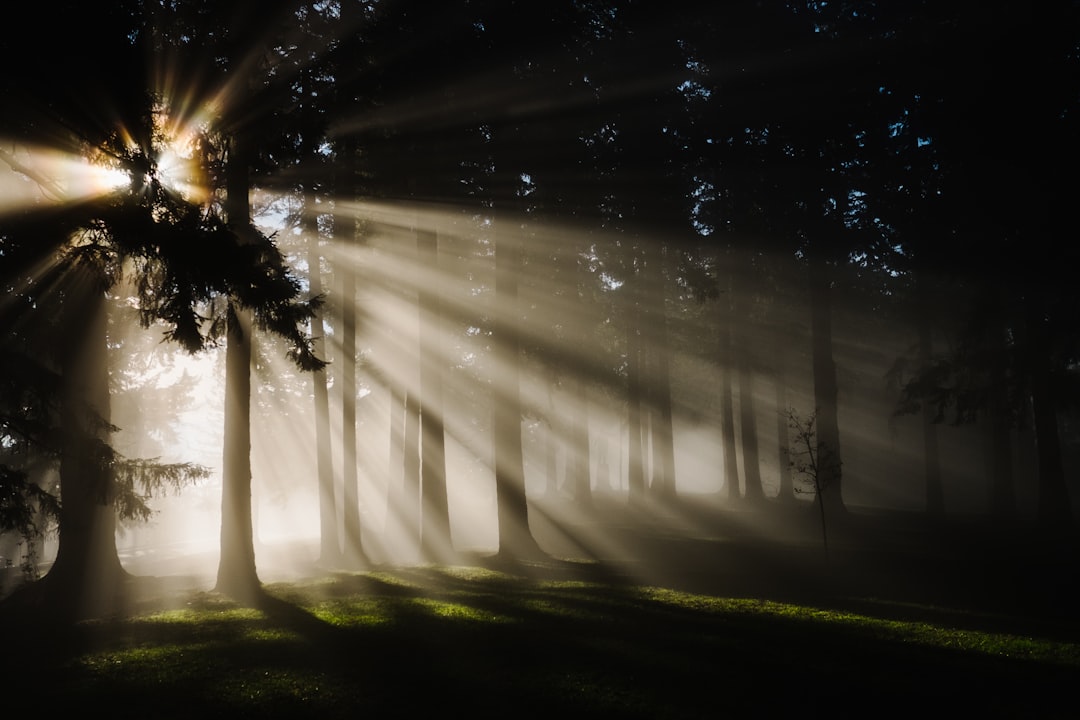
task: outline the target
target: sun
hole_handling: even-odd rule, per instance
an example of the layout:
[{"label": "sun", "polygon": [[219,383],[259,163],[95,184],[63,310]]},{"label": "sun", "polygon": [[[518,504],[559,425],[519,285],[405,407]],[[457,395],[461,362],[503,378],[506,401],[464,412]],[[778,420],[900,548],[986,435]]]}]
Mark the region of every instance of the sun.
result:
[{"label": "sun", "polygon": [[189,118],[178,119],[172,111],[168,102],[161,102],[154,111],[155,176],[164,186],[178,193],[191,202],[203,203],[209,200],[211,194],[207,167],[210,161],[209,124],[206,111]]}]

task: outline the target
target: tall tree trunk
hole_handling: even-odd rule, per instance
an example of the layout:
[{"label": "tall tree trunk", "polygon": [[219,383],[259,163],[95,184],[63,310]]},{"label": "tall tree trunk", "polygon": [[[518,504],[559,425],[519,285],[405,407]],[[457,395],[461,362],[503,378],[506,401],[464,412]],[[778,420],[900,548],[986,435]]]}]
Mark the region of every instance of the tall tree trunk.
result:
[{"label": "tall tree trunk", "polygon": [[[423,557],[428,560],[444,560],[454,555],[449,520],[445,455],[445,439],[443,415],[443,363],[439,356],[436,339],[441,329],[441,316],[438,290],[433,283],[424,283],[420,286],[418,301],[420,312],[419,332],[421,364],[420,372],[422,444],[421,471],[423,500],[422,505],[421,548]],[[433,276],[437,276],[438,262],[438,235],[433,229],[422,228],[417,231],[418,253],[421,267],[431,271]]]},{"label": "tall tree trunk", "polygon": [[811,310],[812,360],[816,422],[816,439],[818,458],[829,460],[818,473],[818,482],[822,490],[822,512],[828,511],[829,517],[835,519],[844,516],[846,510],[843,503],[842,486],[842,459],[838,421],[838,387],[837,372],[833,354],[831,282],[828,264],[812,250],[809,272]]},{"label": "tall tree trunk", "polygon": [[389,436],[388,472],[386,500],[386,518],[383,535],[387,542],[383,547],[389,546],[393,540],[402,540],[407,531],[402,515],[404,507],[404,429],[406,392],[395,378],[388,378],[389,414],[390,431]]},{"label": "tall tree trunk", "polygon": [[58,612],[77,615],[93,615],[113,609],[122,580],[127,576],[120,563],[116,545],[116,514],[113,502],[113,482],[102,446],[109,446],[110,399],[107,360],[107,318],[104,289],[91,270],[78,269],[72,274],[79,286],[73,289],[67,299],[85,321],[73,324],[82,331],[72,339],[61,364],[62,383],[60,488],[61,508],[57,557],[43,582],[50,602]]},{"label": "tall tree trunk", "polygon": [[593,503],[590,472],[589,424],[588,420],[589,406],[586,385],[578,372],[571,372],[567,379],[571,391],[565,401],[570,413],[568,426],[569,438],[566,466],[567,484],[576,506],[580,508],[590,508]]},{"label": "tall tree trunk", "polygon": [[[337,520],[336,488],[334,480],[328,386],[326,369],[318,369],[312,373],[314,403],[317,482],[319,497],[320,543],[319,563],[325,567],[337,567],[341,561],[341,550]],[[303,220],[308,242],[309,287],[312,297],[320,297],[323,292],[317,216],[314,211],[314,199],[306,194]],[[323,317],[321,311],[311,318],[313,350],[318,357],[327,359]]]},{"label": "tall tree trunk", "polygon": [[1038,516],[1043,525],[1054,532],[1072,526],[1071,504],[1065,480],[1057,415],[1049,365],[1050,352],[1045,318],[1038,300],[1031,299],[1027,301],[1026,316],[1027,373],[1029,378],[1038,463]]},{"label": "tall tree trunk", "polygon": [[730,276],[727,285],[727,292],[721,294],[720,302],[717,355],[722,366],[721,395],[721,438],[724,468],[723,473],[723,486],[728,500],[733,501],[740,498],[740,487],[738,470],[734,418],[733,377],[736,370],[737,361],[733,354],[732,333],[733,313]]},{"label": "tall tree trunk", "polygon": [[[261,585],[256,572],[253,535],[250,418],[251,385],[252,329],[250,314],[230,301],[227,311],[227,335],[223,451],[220,553],[216,590],[238,598],[250,598],[260,590]],[[226,170],[226,217],[242,242],[249,241],[253,229],[250,224],[249,173],[250,148],[246,135],[241,131],[233,139]]]},{"label": "tall tree trunk", "polygon": [[776,419],[778,475],[778,501],[787,503],[794,500],[794,492],[791,462],[790,441],[787,410],[788,403],[787,394],[787,380],[782,361],[776,371],[775,382],[775,397]]},{"label": "tall tree trunk", "polygon": [[738,366],[741,439],[744,471],[745,499],[758,504],[764,497],[760,469],[760,462],[755,399],[753,385],[753,374],[748,361],[748,353],[744,352],[739,355]]},{"label": "tall tree trunk", "polygon": [[251,325],[249,313],[229,305],[226,356],[226,381],[224,417],[222,494],[220,552],[216,590],[240,598],[251,598],[261,586],[256,571],[253,534],[252,501],[252,477],[250,457],[251,341]]},{"label": "tall tree trunk", "polygon": [[601,435],[597,442],[596,463],[596,472],[597,490],[603,493],[611,492],[617,489],[618,480],[612,482],[611,469],[609,462],[609,441],[607,435]]},{"label": "tall tree trunk", "polygon": [[400,516],[406,531],[405,535],[407,544],[405,551],[410,557],[418,557],[421,550],[422,531],[421,496],[421,459],[420,450],[421,410],[417,392],[406,393],[404,400],[403,461],[403,500],[400,510]]},{"label": "tall tree trunk", "polygon": [[[356,266],[348,267],[343,263],[339,270],[339,298],[341,353],[338,375],[341,391],[342,487],[343,562],[352,568],[366,565],[363,544],[359,502],[359,483],[357,421],[357,355]],[[354,196],[352,183],[355,167],[355,150],[351,144],[346,142],[339,149],[338,168],[339,172],[335,182],[339,198],[345,200]],[[354,216],[338,208],[334,216],[334,228],[336,241],[348,251],[357,244],[357,222]],[[354,257],[349,251],[345,257]]]},{"label": "tall tree trunk", "polygon": [[558,450],[560,443],[559,434],[557,428],[562,424],[555,401],[557,378],[554,369],[548,369],[547,395],[548,399],[545,439],[545,496],[553,500],[558,498]]},{"label": "tall tree trunk", "polygon": [[647,269],[651,278],[653,291],[648,298],[649,320],[650,353],[655,361],[655,369],[649,384],[650,403],[653,416],[651,423],[653,450],[654,484],[659,496],[672,499],[676,493],[672,401],[671,395],[670,356],[668,345],[667,296],[668,254],[670,250],[657,243],[650,243],[651,263]]},{"label": "tall tree trunk", "polygon": [[339,373],[341,388],[342,485],[343,525],[343,560],[352,567],[361,563],[363,554],[359,502],[358,442],[356,426],[357,420],[356,340],[355,275],[352,269],[342,269],[341,274],[341,361]]},{"label": "tall tree trunk", "polygon": [[751,362],[755,354],[749,324],[754,297],[749,279],[756,270],[748,262],[742,272],[732,279],[732,306],[731,328],[738,345],[735,363],[738,381],[740,439],[743,459],[743,481],[744,499],[752,503],[760,503],[764,497],[761,478],[759,442],[758,438],[756,400],[754,393],[754,374]]},{"label": "tall tree trunk", "polygon": [[[401,557],[412,563],[420,559],[422,537],[421,486],[421,399],[420,395],[421,379],[421,354],[420,346],[423,329],[417,324],[408,329],[402,328],[402,351],[392,360],[401,370],[402,380],[396,386],[398,395],[395,404],[400,407],[401,419],[396,421],[392,432],[400,435],[400,453],[395,454],[398,458],[397,469],[401,475],[400,488],[391,505],[392,516],[401,532],[401,538],[403,545],[400,549]],[[408,250],[413,253],[412,261],[420,267],[419,244],[415,244]],[[416,306],[420,305],[419,292],[415,298],[402,298],[406,300],[415,300]],[[417,319],[421,316],[418,310]]]},{"label": "tall tree trunk", "polygon": [[[573,474],[576,483],[571,488],[577,507],[587,510],[594,506],[592,475],[592,444],[590,434],[590,385],[584,368],[570,362],[565,382],[568,393],[575,403],[570,407],[574,415],[568,428],[570,435],[567,445],[574,467]],[[575,323],[568,324],[569,334],[567,338],[576,343],[582,358],[582,363],[585,367],[594,356],[596,341],[589,328],[599,322],[596,315],[588,309],[593,305],[589,301],[592,290],[594,279],[584,259],[591,253],[588,241],[579,234],[571,233],[563,247],[562,255],[572,268],[569,275],[572,285],[570,290],[582,309]],[[607,468],[606,463],[603,468],[605,475],[603,479],[598,476],[598,487],[609,488],[610,484],[606,474]]]},{"label": "tall tree trunk", "polygon": [[643,398],[642,358],[643,354],[640,323],[641,315],[635,290],[631,288],[631,295],[626,312],[627,365],[628,475],[628,499],[630,503],[640,503],[644,501],[646,488],[643,440],[643,414],[642,410]]},{"label": "tall tree trunk", "polygon": [[518,294],[518,280],[521,269],[520,239],[506,229],[498,229],[495,250],[495,303],[494,342],[496,350],[496,389],[494,413],[494,455],[497,513],[499,532],[499,556],[509,560],[543,554],[530,531],[528,503],[526,492],[521,431],[522,411],[520,392],[520,352]]}]

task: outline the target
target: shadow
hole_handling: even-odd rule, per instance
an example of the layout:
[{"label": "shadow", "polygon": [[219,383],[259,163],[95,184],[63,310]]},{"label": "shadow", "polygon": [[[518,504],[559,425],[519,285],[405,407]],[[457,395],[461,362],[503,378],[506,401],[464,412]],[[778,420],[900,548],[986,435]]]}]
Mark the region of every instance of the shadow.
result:
[{"label": "shadow", "polygon": [[251,607],[260,611],[274,624],[301,636],[310,642],[331,645],[338,644],[338,634],[334,627],[296,604],[280,598],[262,588],[247,604]]},{"label": "shadow", "polygon": [[[0,615],[5,650],[1,670],[29,698],[57,698],[86,707],[116,699],[115,717],[186,717],[412,717],[437,709],[467,709],[472,717],[504,717],[507,707],[528,707],[531,714],[573,714],[625,718],[710,718],[718,714],[833,714],[853,697],[889,691],[891,710],[919,708],[940,698],[963,697],[966,711],[1027,712],[1028,716],[1054,717],[1054,705],[1071,692],[1080,658],[1074,655],[1057,661],[1004,656],[973,647],[927,646],[881,624],[823,618],[811,608],[797,614],[766,606],[768,596],[801,595],[843,603],[844,573],[812,589],[801,588],[804,578],[777,571],[790,585],[767,588],[768,568],[787,568],[802,561],[772,546],[745,557],[748,567],[735,569],[725,554],[744,554],[751,543],[726,548],[722,542],[667,537],[650,559],[670,563],[672,583],[715,593],[674,597],[641,585],[618,563],[555,560],[505,566],[480,555],[475,565],[383,568],[359,573],[340,572],[266,585],[244,603],[188,584],[151,579],[132,592],[130,607],[139,617],[112,617],[60,626],[41,614],[31,626],[6,613]],[[845,601],[869,618],[905,616],[941,626],[994,627],[994,619],[970,612],[852,594]],[[762,591],[745,602],[727,600],[737,588]],[[699,564],[715,574],[699,577],[688,571]],[[178,618],[152,609],[189,609]],[[21,641],[11,645],[9,633],[18,630]]]}]

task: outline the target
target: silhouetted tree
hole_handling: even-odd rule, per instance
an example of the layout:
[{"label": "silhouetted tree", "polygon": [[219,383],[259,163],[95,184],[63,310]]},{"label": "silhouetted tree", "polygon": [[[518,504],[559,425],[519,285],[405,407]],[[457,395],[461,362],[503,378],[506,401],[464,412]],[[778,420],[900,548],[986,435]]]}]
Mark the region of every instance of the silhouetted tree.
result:
[{"label": "silhouetted tree", "polygon": [[[251,380],[253,324],[250,311],[230,301],[226,310],[226,365],[223,444],[220,556],[215,590],[249,600],[260,586],[255,563],[251,484]],[[237,132],[227,152],[225,216],[244,243],[254,242],[255,231],[251,224],[249,170],[252,160],[250,142],[245,132]]]},{"label": "silhouetted tree", "polygon": [[738,361],[733,355],[732,331],[733,317],[731,292],[721,292],[718,305],[720,315],[717,346],[717,356],[720,363],[721,380],[720,419],[721,445],[723,457],[723,480],[724,492],[729,502],[741,498],[737,458],[734,412],[734,378]]},{"label": "silhouetted tree", "polygon": [[[360,522],[357,417],[357,340],[356,267],[341,267],[337,273],[338,285],[337,301],[340,359],[337,377],[340,383],[342,459],[343,559],[348,564],[358,566],[366,562],[363,546],[363,530]],[[361,224],[352,212],[339,209],[356,195],[352,180],[356,172],[356,148],[350,141],[343,141],[336,149],[338,171],[335,180],[335,202],[338,208],[334,214],[334,240],[345,248],[355,247],[359,242],[358,236],[362,231]]]},{"label": "silhouetted tree", "polygon": [[[178,319],[171,335],[191,350],[199,350],[208,338],[226,337],[225,435],[223,453],[221,550],[216,588],[239,597],[251,598],[260,588],[255,567],[251,499],[251,381],[253,332],[263,329],[285,340],[289,354],[301,370],[315,370],[324,366],[304,332],[321,299],[299,302],[300,287],[275,244],[253,227],[250,198],[253,173],[264,163],[259,153],[268,151],[278,135],[274,110],[261,115],[250,112],[251,106],[273,107],[271,101],[290,96],[282,90],[279,58],[263,52],[262,42],[272,44],[289,22],[290,3],[235,3],[211,7],[199,3],[154,9],[155,31],[151,38],[156,50],[207,81],[205,86],[196,85],[192,92],[221,92],[222,87],[230,87],[229,100],[212,119],[216,126],[203,134],[201,162],[214,164],[203,168],[210,182],[223,181],[225,195],[222,208],[228,223],[217,230],[228,240],[216,247],[196,244],[186,235],[185,263],[162,268],[180,276],[175,292],[181,300],[206,306],[223,305],[203,334],[204,316],[193,313]],[[222,281],[207,282],[208,258],[216,258],[233,273]],[[216,219],[216,207],[199,208],[197,217]],[[167,294],[163,296],[166,306],[174,300]]]},{"label": "silhouetted tree", "polygon": [[673,413],[671,390],[670,347],[668,312],[668,295],[669,255],[675,251],[673,247],[666,247],[660,242],[650,243],[648,258],[651,279],[648,318],[650,353],[652,357],[649,388],[651,412],[650,428],[653,458],[653,489],[659,497],[670,500],[676,496],[676,474],[674,446]]},{"label": "silhouetted tree", "polygon": [[[1059,182],[1054,159],[1074,153],[1077,141],[1075,88],[1080,71],[1074,49],[1080,15],[1071,3],[1052,3],[1039,12],[1002,5],[979,9],[920,2],[908,10],[917,21],[902,26],[903,68],[888,89],[906,103],[904,122],[896,121],[897,150],[889,198],[918,289],[926,290],[946,285],[964,291],[959,300],[945,293],[947,352],[922,353],[922,371],[911,376],[901,406],[939,420],[947,416],[964,423],[982,416],[999,451],[992,493],[995,512],[1009,514],[1012,489],[1007,469],[1008,429],[1030,422],[1038,438],[1039,519],[1047,528],[1060,528],[1071,524],[1072,509],[1062,463],[1058,413],[1073,402],[1068,389],[1069,364],[1076,358],[1076,336],[1070,325],[1077,299],[1067,269],[1075,263],[1070,247],[1056,243],[1076,184],[1072,178]],[[939,318],[943,306],[930,292],[923,295]],[[1042,77],[1038,92],[1029,80]],[[972,61],[985,55],[991,62]]]},{"label": "silhouetted tree", "polygon": [[[124,574],[117,558],[115,540],[116,515],[145,518],[150,514],[142,492],[164,483],[177,484],[206,474],[203,469],[183,463],[174,465],[124,459],[110,445],[109,378],[106,363],[106,292],[118,283],[122,259],[130,263],[143,324],[166,323],[166,337],[194,352],[208,340],[200,328],[202,305],[238,286],[246,299],[266,283],[265,265],[255,257],[240,252],[235,238],[214,215],[204,213],[160,184],[151,159],[155,148],[116,146],[112,152],[131,167],[147,167],[146,175],[134,177],[131,186],[70,212],[45,213],[22,229],[5,228],[7,250],[19,243],[18,234],[30,229],[38,245],[42,237],[53,236],[57,242],[42,245],[56,257],[55,273],[68,279],[56,286],[46,282],[32,289],[41,302],[61,309],[53,353],[60,380],[60,549],[42,589],[78,612],[108,607]],[[193,262],[190,253],[213,247],[220,262],[215,268]],[[94,586],[97,598],[86,597],[85,589]]]},{"label": "silhouetted tree", "polygon": [[789,408],[788,413],[789,425],[793,435],[795,448],[792,454],[792,467],[810,487],[808,491],[813,492],[819,509],[824,552],[828,559],[828,535],[827,531],[825,493],[828,483],[838,477],[838,468],[834,467],[840,463],[839,457],[828,444],[821,440],[817,435],[816,412],[804,416]]},{"label": "silhouetted tree", "polygon": [[512,212],[501,212],[497,214],[495,262],[496,274],[496,312],[493,330],[496,357],[495,404],[493,415],[494,450],[500,556],[515,559],[537,555],[540,551],[530,531],[528,503],[526,492],[522,443],[522,410],[520,394],[521,349],[519,335],[520,312],[518,304],[518,280],[522,268],[520,243],[514,232]]}]

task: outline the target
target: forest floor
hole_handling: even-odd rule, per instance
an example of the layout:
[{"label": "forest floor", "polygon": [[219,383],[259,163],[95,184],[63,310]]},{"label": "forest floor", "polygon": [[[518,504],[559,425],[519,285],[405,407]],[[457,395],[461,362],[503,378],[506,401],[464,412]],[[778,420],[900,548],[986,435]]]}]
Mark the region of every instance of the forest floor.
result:
[{"label": "forest floor", "polygon": [[[313,566],[291,579],[270,575],[260,599],[243,605],[212,591],[205,577],[166,574],[133,578],[124,612],[71,624],[10,602],[0,603],[0,682],[9,689],[0,709],[40,709],[61,701],[82,708],[107,706],[112,717],[412,717],[428,711],[486,717],[564,713],[604,717],[681,718],[762,715],[888,716],[948,708],[990,717],[1075,717],[1075,693],[1080,684],[1077,544],[1068,538],[1052,545],[1036,527],[1003,528],[965,517],[932,523],[919,516],[856,512],[830,526],[826,556],[819,518],[806,505],[782,510],[723,510],[706,498],[642,514],[619,505],[556,527],[534,513],[534,532],[552,558],[509,563],[483,552],[464,554],[455,566],[376,566],[358,572],[324,571]],[[569,511],[549,504],[550,516]]]}]

